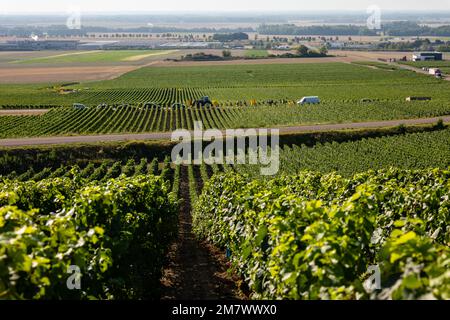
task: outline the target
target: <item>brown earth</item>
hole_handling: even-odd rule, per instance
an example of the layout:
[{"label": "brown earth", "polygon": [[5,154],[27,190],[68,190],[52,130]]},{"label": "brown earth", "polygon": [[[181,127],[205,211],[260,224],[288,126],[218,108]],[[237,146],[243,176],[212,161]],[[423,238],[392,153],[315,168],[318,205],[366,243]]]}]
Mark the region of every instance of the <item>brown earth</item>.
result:
[{"label": "brown earth", "polygon": [[331,50],[329,53],[330,55],[334,55],[338,57],[342,57],[349,62],[356,61],[368,61],[382,59],[387,59],[394,58],[398,60],[405,56],[411,58],[413,52],[402,52],[380,51],[357,51],[335,50]]},{"label": "brown earth", "polygon": [[[171,246],[168,256],[168,260],[163,272],[163,276],[161,280],[162,288],[162,294],[161,298],[165,300],[191,300],[246,299],[245,295],[241,292],[238,286],[240,279],[228,272],[229,264],[223,252],[205,242],[198,240],[192,232],[192,222],[187,167],[181,167],[180,197],[183,201],[180,212],[179,223],[179,232],[177,241]],[[201,189],[200,180],[197,174],[197,184]]]},{"label": "brown earth", "polygon": [[[326,63],[362,61],[365,60],[371,60],[395,58],[399,59],[405,55],[409,57],[412,53],[404,52],[372,52],[331,50],[330,55],[336,56],[327,58],[285,58],[242,60],[220,61],[207,61],[203,62],[185,61],[181,62],[165,61],[167,57],[161,58],[153,57],[154,61],[132,65],[116,65],[112,66],[100,65],[92,65],[38,66],[34,65],[28,66],[16,66],[8,64],[0,64],[0,83],[10,84],[27,83],[45,83],[74,81],[78,82],[85,81],[96,81],[113,79],[123,74],[143,67],[155,65],[171,67],[176,66],[190,66],[239,65],[272,64]],[[222,50],[181,50],[172,56],[173,58],[190,53],[202,51],[206,51],[213,54],[221,55]],[[240,56],[244,54],[244,50],[231,52],[236,56]],[[0,63],[2,56],[8,56],[11,60],[10,53],[0,55]],[[38,56],[44,55],[42,52],[32,54]],[[20,55],[26,55],[21,52]]]},{"label": "brown earth", "polygon": [[0,110],[0,116],[12,116],[31,115],[41,115],[46,113],[50,110],[46,109],[18,109],[14,110],[12,109],[10,110]]},{"label": "brown earth", "polygon": [[123,74],[139,68],[135,66],[117,66],[113,67],[109,66],[103,66],[99,67],[18,67],[9,67],[0,69],[0,83],[10,84],[15,83],[46,83],[68,81],[85,81],[106,80],[115,78]]}]

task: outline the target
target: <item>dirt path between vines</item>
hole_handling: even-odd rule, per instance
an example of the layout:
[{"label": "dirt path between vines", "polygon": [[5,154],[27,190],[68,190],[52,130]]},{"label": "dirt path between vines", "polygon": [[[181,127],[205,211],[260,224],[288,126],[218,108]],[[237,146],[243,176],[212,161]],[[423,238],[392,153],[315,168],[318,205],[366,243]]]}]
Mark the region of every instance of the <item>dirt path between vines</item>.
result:
[{"label": "dirt path between vines", "polygon": [[192,223],[191,208],[187,167],[182,167],[181,171],[180,192],[180,197],[184,200],[180,210],[179,225],[179,236],[176,242],[171,247],[168,257],[168,261],[163,273],[162,284],[162,294],[161,299],[166,300],[202,300],[225,299],[241,299],[245,298],[240,292],[237,284],[239,280],[234,278],[227,272],[228,264],[223,252],[204,242],[198,241],[192,231]]}]

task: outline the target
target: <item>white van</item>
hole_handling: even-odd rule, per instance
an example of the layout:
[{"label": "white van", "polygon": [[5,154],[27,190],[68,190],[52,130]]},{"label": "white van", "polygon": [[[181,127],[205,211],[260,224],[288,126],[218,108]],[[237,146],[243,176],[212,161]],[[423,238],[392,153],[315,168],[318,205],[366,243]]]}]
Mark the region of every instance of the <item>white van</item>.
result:
[{"label": "white van", "polygon": [[309,97],[304,97],[296,103],[299,105],[308,104],[319,104],[320,102],[320,101],[319,97],[315,96],[307,96]]},{"label": "white van", "polygon": [[77,103],[74,103],[73,106],[74,109],[84,109],[87,107],[83,104]]}]

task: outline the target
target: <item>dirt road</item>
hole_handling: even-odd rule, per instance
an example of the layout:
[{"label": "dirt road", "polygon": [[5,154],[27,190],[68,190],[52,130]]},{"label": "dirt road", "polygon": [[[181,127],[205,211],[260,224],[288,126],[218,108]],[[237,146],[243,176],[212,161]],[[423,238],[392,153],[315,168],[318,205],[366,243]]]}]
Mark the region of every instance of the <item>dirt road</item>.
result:
[{"label": "dirt road", "polygon": [[[171,132],[163,132],[161,133],[123,134],[97,135],[63,136],[47,137],[25,138],[0,139],[0,147],[10,147],[27,146],[46,145],[84,143],[115,142],[127,141],[164,140],[171,140]],[[394,127],[400,125],[413,125],[432,124],[436,123],[441,119],[446,123],[450,123],[450,115],[446,116],[429,118],[379,121],[352,123],[328,124],[307,125],[284,127],[275,128],[279,129],[281,134],[292,133],[312,132],[317,131],[332,131],[350,129],[365,129],[389,127]]]},{"label": "dirt road", "polygon": [[[192,230],[192,223],[189,182],[187,167],[183,166],[181,172],[180,196],[183,200],[180,211],[179,222],[179,235],[177,240],[171,247],[168,256],[167,264],[164,269],[163,276],[161,280],[162,288],[162,294],[161,298],[164,300],[197,300],[226,299],[241,299],[245,298],[240,291],[237,285],[238,279],[233,277],[227,271],[229,267],[229,261],[225,257],[225,253],[219,250],[206,242],[198,240]],[[197,183],[201,192],[202,187],[198,184],[202,181],[197,172]]]}]

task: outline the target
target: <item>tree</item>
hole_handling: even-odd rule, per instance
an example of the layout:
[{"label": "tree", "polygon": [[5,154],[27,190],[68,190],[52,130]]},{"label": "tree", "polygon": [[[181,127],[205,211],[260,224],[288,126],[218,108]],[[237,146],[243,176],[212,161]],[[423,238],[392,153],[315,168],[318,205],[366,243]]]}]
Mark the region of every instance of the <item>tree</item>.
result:
[{"label": "tree", "polygon": [[308,47],[307,47],[304,45],[300,45],[300,46],[297,50],[298,54],[302,56],[306,56],[307,55],[309,50]]},{"label": "tree", "polygon": [[450,45],[442,45],[438,47],[437,50],[437,51],[444,52],[450,52]]},{"label": "tree", "polygon": [[328,48],[325,46],[323,46],[319,49],[319,53],[322,55],[327,55],[328,53]]},{"label": "tree", "polygon": [[226,58],[230,58],[232,56],[231,51],[227,50],[223,50],[222,53],[223,57]]}]

